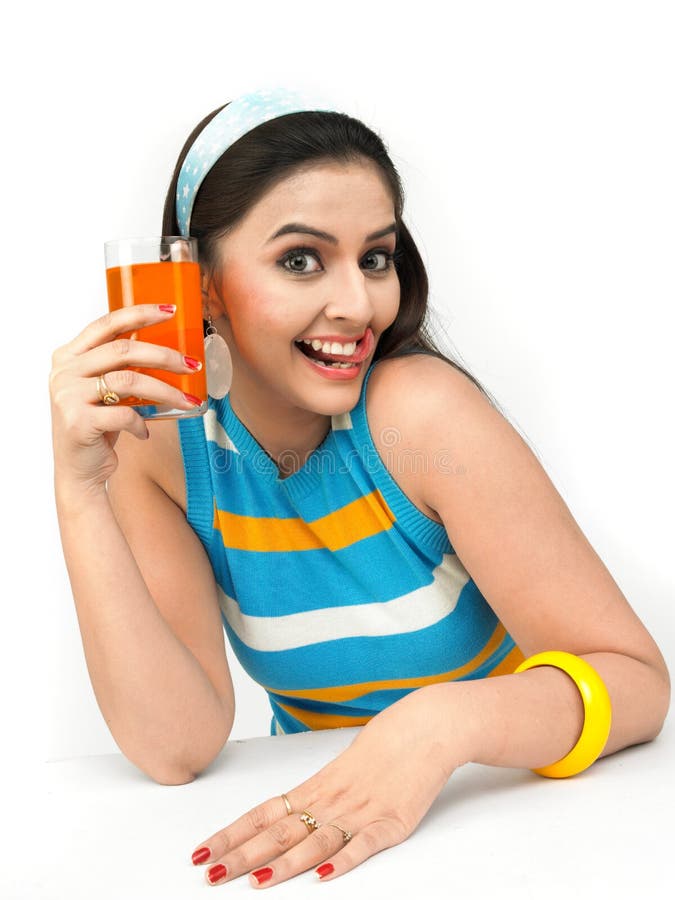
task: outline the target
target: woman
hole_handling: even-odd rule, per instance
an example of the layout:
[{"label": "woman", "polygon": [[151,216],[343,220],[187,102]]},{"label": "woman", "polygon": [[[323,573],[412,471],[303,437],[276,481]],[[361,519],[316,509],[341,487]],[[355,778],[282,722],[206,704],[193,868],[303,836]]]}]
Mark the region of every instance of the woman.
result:
[{"label": "woman", "polygon": [[220,621],[244,667],[268,690],[273,711],[272,733],[363,724],[349,749],[301,785],[267,800],[199,845],[192,856],[212,885],[249,873],[252,885],[272,886],[314,866],[320,878],[334,878],[411,834],[455,769],[468,761],[530,769],[563,778],[626,746],[651,740],[660,732],[669,704],[669,676],[661,652],[584,536],[533,454],[474,379],[435,348],[425,329],[428,279],[404,220],[400,180],[380,138],[356,119],[293,99],[283,91],[244,95],[206,118],[191,134],[179,158],[165,206],[163,233],[198,237],[203,280],[204,316],[230,347],[233,369],[229,394],[211,399],[205,417],[147,424],[130,408],[99,402],[100,375],[114,397],[142,396],[189,410],[194,399],[129,367],[157,367],[185,374],[201,364],[166,348],[116,337],[173,315],[168,306],[127,307],[96,321],[54,354],[51,382],[57,504],[62,538],[92,684],[111,732],[128,759],[161,784],[187,783],[207,767],[228,741],[235,702]]}]

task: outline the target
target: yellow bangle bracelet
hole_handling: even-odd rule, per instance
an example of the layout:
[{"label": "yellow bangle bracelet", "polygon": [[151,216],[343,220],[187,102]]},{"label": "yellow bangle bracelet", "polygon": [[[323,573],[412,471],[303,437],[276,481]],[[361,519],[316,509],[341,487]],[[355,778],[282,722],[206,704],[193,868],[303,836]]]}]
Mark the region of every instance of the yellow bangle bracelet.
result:
[{"label": "yellow bangle bracelet", "polygon": [[610,732],[612,715],[610,698],[604,683],[597,672],[588,662],[573,654],[563,651],[545,651],[528,658],[515,669],[514,674],[539,666],[549,665],[562,669],[574,680],[581,694],[585,713],[583,729],[577,743],[567,755],[555,763],[533,770],[537,774],[552,778],[564,778],[578,773],[589,767],[601,754],[606,744]]}]

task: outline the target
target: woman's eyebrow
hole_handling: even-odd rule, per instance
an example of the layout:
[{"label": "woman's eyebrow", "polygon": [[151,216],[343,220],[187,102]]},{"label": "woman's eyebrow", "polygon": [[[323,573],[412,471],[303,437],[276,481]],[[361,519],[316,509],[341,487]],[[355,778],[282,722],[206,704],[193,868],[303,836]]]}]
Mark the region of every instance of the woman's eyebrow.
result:
[{"label": "woman's eyebrow", "polygon": [[[338,238],[323,231],[301,223],[289,223],[278,229],[265,243],[268,243],[285,234],[292,233],[309,234],[336,245],[339,243]],[[396,223],[392,223],[386,227],[370,234],[366,236],[366,241],[371,241],[394,232],[398,237],[398,229]]]}]

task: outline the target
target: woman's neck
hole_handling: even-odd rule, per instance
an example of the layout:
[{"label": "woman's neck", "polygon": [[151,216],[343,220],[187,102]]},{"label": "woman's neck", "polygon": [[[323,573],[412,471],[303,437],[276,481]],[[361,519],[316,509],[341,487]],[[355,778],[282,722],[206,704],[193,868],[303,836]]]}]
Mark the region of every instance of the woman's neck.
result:
[{"label": "woman's neck", "polygon": [[235,414],[278,468],[283,478],[289,476],[303,467],[308,457],[323,443],[331,429],[331,417],[322,415],[298,408],[284,416],[280,416],[278,410],[265,410],[257,406],[253,407],[231,390],[229,399],[232,409]]}]

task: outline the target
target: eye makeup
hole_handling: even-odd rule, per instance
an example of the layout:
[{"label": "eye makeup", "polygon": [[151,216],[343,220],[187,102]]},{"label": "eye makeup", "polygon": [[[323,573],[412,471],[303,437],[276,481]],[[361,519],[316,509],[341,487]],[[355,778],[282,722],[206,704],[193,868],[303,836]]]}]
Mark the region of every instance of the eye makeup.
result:
[{"label": "eye makeup", "polygon": [[[277,262],[280,267],[291,274],[303,276],[313,274],[320,270],[316,270],[309,272],[290,268],[286,265],[291,259],[306,256],[310,256],[320,263],[320,257],[318,251],[313,248],[303,246],[293,248],[285,252]],[[400,252],[394,251],[393,253],[385,248],[375,248],[364,253],[363,259],[376,255],[384,256],[386,263],[384,267],[377,269],[372,269],[366,268],[365,271],[369,271],[377,275],[379,275],[387,272],[392,268],[392,264],[401,256]]]}]

